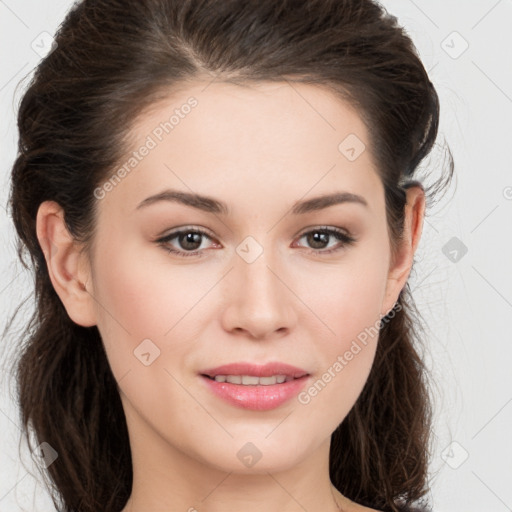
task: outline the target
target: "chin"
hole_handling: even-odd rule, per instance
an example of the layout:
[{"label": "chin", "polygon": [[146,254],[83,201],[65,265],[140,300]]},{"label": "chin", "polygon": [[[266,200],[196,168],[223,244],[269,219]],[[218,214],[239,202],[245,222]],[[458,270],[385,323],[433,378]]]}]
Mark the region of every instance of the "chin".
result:
[{"label": "chin", "polygon": [[199,453],[199,458],[206,465],[212,466],[221,471],[239,474],[264,474],[285,471],[297,466],[305,455],[296,448],[301,444],[290,441],[285,442],[281,440],[276,444],[264,439],[244,438],[242,441],[235,438],[223,445],[211,443],[216,449],[207,453]]}]

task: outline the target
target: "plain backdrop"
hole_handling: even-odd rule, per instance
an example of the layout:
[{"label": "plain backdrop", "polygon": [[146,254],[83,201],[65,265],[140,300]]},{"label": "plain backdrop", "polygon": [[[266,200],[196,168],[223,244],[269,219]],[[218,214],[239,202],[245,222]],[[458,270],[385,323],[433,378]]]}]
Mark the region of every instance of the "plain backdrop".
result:
[{"label": "plain backdrop", "polygon": [[[431,371],[435,411],[435,445],[431,467],[432,488],[431,499],[435,512],[503,512],[512,510],[512,371],[512,338],[510,325],[512,318],[512,172],[509,154],[512,142],[510,120],[512,116],[512,2],[508,0],[385,0],[383,5],[396,16],[412,38],[441,98],[441,119],[439,143],[426,168],[435,177],[444,163],[441,150],[444,139],[451,148],[455,161],[456,181],[443,200],[433,206],[427,218],[410,281],[417,304],[427,324],[425,358]],[[28,307],[21,320],[29,318],[32,279],[17,260],[13,230],[6,208],[10,171],[16,152],[17,136],[15,114],[24,87],[17,84],[32,71],[72,2],[68,0],[0,0],[0,107],[1,111],[0,212],[0,327],[2,331],[13,310],[24,298],[29,297]],[[11,384],[6,373],[1,379],[0,410],[0,512],[55,510],[39,478],[34,476],[36,467],[25,445],[21,444],[21,459],[18,450],[20,439],[18,408],[7,387]],[[0,353],[4,359],[17,342],[15,332],[1,342]],[[13,362],[3,359],[1,363],[11,366]]]}]

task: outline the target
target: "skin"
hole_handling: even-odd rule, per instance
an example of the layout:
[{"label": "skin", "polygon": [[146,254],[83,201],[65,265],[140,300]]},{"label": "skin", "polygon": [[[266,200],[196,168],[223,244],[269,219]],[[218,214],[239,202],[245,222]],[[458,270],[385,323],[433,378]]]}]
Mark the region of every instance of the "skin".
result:
[{"label": "skin", "polygon": [[[46,257],[51,280],[71,319],[82,326],[97,325],[119,388],[129,430],[134,472],[133,494],[122,512],[169,510],[221,512],[239,511],[322,512],[371,510],[349,501],[330,484],[328,470],[330,436],[352,408],[366,382],[374,357],[378,337],[373,337],[307,405],[294,398],[271,411],[250,411],[231,406],[212,394],[199,376],[199,370],[231,362],[285,362],[307,370],[312,375],[306,389],[326,372],[360,334],[391,310],[407,280],[423,224],[425,200],[421,187],[408,189],[404,242],[392,255],[387,230],[383,186],[377,173],[365,125],[354,108],[317,85],[260,82],[246,86],[198,81],[164,99],[138,118],[132,128],[131,151],[138,149],[155,128],[193,95],[199,103],[122,181],[98,201],[97,231],[91,253],[83,252],[64,227],[61,207],[52,201],[41,204],[37,218],[37,233]],[[230,211],[228,215],[214,214],[175,202],[161,201],[137,210],[140,201],[167,188],[207,195],[226,202]],[[212,236],[202,238],[198,256],[182,257],[171,254],[154,240],[182,226],[206,229]],[[343,190],[362,196],[368,204],[344,203],[300,215],[290,213],[294,202]],[[344,247],[332,234],[319,246],[302,234],[326,226],[348,231],[357,241]],[[367,148],[352,162],[337,149],[348,134],[356,134]],[[132,353],[147,338],[159,348],[161,354],[147,367]],[[235,250],[250,235],[264,251],[249,264]],[[241,463],[236,453],[249,441],[261,452],[261,459],[250,468]],[[186,253],[188,247],[175,238],[166,245]],[[339,251],[321,254],[337,246]]]}]

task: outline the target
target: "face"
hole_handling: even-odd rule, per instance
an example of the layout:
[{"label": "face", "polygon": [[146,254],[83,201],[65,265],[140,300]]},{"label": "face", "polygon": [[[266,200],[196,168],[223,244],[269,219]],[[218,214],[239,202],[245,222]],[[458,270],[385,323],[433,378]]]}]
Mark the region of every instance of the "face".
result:
[{"label": "face", "polygon": [[124,171],[95,190],[98,199],[97,226],[87,287],[93,298],[94,315],[123,401],[132,444],[138,444],[140,453],[185,458],[226,471],[268,471],[288,468],[311,459],[321,448],[355,403],[367,379],[375,354],[377,336],[368,335],[397,299],[387,290],[391,258],[385,212],[384,191],[372,157],[367,129],[354,109],[322,88],[304,84],[268,83],[246,86],[199,82],[155,105],[135,122]]}]

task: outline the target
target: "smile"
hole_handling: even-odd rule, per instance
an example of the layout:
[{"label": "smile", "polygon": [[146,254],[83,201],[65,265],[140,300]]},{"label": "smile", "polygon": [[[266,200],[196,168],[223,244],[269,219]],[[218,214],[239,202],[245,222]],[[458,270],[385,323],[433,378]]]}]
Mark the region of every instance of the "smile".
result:
[{"label": "smile", "polygon": [[217,382],[227,382],[232,384],[251,385],[261,385],[265,386],[284,383],[294,379],[293,377],[284,375],[277,375],[266,377],[262,377],[247,375],[216,375],[213,379]]},{"label": "smile", "polygon": [[222,400],[235,407],[258,411],[266,411],[280,407],[297,395],[304,387],[310,376],[307,371],[297,367],[283,363],[268,363],[264,365],[257,365],[241,362],[243,363],[233,363],[201,371],[199,375],[209,391]]}]

